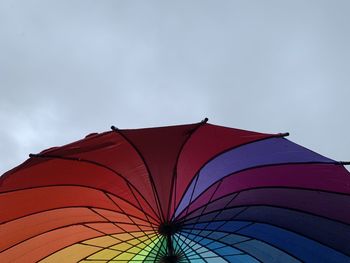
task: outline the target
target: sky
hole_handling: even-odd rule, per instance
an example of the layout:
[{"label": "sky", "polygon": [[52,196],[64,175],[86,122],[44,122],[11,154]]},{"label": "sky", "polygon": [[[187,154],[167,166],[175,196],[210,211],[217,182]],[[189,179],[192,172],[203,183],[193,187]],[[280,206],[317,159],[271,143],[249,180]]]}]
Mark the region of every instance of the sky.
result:
[{"label": "sky", "polygon": [[198,122],[208,116],[210,123],[267,133],[290,132],[289,139],[331,158],[344,161],[350,161],[350,124],[348,116],[350,112],[350,0],[251,0],[231,1],[183,0],[175,1],[93,0],[40,0],[0,0],[0,175],[27,159],[29,153],[37,153],[46,148],[62,145],[82,138],[89,133],[109,130],[111,125],[122,128],[148,127]]}]

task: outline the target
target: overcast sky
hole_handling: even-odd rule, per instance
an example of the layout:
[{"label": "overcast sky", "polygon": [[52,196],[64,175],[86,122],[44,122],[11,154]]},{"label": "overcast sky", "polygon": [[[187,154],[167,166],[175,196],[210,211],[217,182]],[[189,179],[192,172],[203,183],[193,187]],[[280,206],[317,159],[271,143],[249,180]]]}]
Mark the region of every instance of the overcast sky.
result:
[{"label": "overcast sky", "polygon": [[190,1],[76,0],[39,1],[29,0],[15,1],[9,0],[0,0],[0,174],[24,161],[30,152],[35,153],[52,146],[61,145],[82,138],[88,133],[106,131],[112,125],[122,128],[132,128],[197,122],[207,116],[211,123],[263,132],[291,132],[289,139],[337,160],[350,160],[350,115],[350,0],[332,0],[292,0]]}]

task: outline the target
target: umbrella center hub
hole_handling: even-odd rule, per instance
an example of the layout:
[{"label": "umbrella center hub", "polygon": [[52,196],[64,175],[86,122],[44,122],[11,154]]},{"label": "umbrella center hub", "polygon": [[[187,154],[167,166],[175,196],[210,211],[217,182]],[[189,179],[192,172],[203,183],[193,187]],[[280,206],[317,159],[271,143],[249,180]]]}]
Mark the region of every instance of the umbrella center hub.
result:
[{"label": "umbrella center hub", "polygon": [[178,255],[173,255],[171,256],[163,256],[159,262],[162,263],[174,263],[179,262],[179,258],[180,259]]},{"label": "umbrella center hub", "polygon": [[171,236],[173,235],[180,230],[180,225],[174,222],[164,222],[159,225],[158,231],[160,235],[165,236]]}]

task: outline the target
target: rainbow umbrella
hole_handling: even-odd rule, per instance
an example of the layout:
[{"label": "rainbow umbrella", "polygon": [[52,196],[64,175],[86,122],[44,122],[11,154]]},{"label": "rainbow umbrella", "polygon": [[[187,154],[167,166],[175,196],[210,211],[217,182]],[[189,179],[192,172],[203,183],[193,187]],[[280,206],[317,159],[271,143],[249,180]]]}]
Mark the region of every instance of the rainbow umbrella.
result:
[{"label": "rainbow umbrella", "polygon": [[0,177],[0,262],[194,262],[345,262],[350,263],[350,177],[342,162],[338,162],[318,154],[286,139],[287,134],[266,134],[218,126],[207,123],[207,119],[199,123],[175,126],[139,129],[119,129],[112,127],[112,131],[89,135],[84,139],[61,147],[51,148],[38,154],[32,154],[27,161]]}]

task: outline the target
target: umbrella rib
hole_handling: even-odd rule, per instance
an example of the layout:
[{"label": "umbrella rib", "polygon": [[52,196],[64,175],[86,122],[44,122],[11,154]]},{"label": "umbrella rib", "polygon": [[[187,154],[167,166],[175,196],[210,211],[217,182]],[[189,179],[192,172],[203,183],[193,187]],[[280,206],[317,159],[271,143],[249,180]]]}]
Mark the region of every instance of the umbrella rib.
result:
[{"label": "umbrella rib", "polygon": [[145,166],[151,183],[152,189],[156,203],[159,215],[162,220],[160,221],[164,221],[164,217],[162,208],[160,204],[159,195],[156,188],[154,180],[147,163],[145,160],[145,159],[141,152],[136,146],[127,136],[123,134],[123,132],[114,126],[112,126],[111,129],[115,132],[123,137],[134,149],[142,160]]},{"label": "umbrella rib", "polygon": [[[112,237],[114,236],[111,234],[104,233],[104,232],[94,228],[94,227],[89,226],[84,224],[84,226],[88,227],[89,228],[99,232],[105,236],[109,236],[113,238],[113,239],[120,240],[119,238]],[[118,226],[120,229],[124,231],[124,233],[127,233],[134,237],[134,239],[138,240],[140,242],[137,244],[141,244],[142,243],[146,245],[148,245],[143,242],[144,241],[139,240],[139,237],[136,237],[132,234],[131,233],[133,232],[125,231],[122,227]],[[132,252],[127,252],[133,254],[135,254],[136,256],[136,254]],[[143,232],[141,231],[134,231],[137,232]],[[125,252],[127,251],[123,251],[121,252]]]},{"label": "umbrella rib", "polygon": [[[251,170],[263,168],[268,167],[282,166],[289,165],[303,165],[308,164],[329,165],[339,165],[339,163],[321,162],[287,162],[283,163],[276,163],[260,165],[250,167],[237,171],[228,174],[219,179],[222,180],[239,173],[244,172]],[[210,185],[204,190],[193,200],[192,199],[193,192],[192,190],[191,200],[188,204],[186,208],[186,210],[184,210],[179,214],[177,218],[180,219],[188,215],[183,213],[189,209],[189,206],[202,196],[209,188],[219,181],[219,180],[214,182]],[[195,185],[198,180],[199,174],[197,174],[195,183]]]},{"label": "umbrella rib", "polygon": [[[145,245],[144,249],[137,246],[144,242],[141,242],[137,244],[138,245],[133,244],[132,243],[133,247],[127,249],[127,250],[121,252],[126,253],[133,254],[134,256],[134,257],[140,254],[138,253],[140,252],[146,248],[149,247],[149,244],[145,244]],[[136,253],[137,252],[130,252],[129,250],[133,248],[134,246],[135,248],[135,246],[141,249],[140,250],[140,251]],[[114,261],[121,261],[115,258],[117,258],[121,255],[118,255],[108,260],[107,262]],[[153,239],[149,239],[152,241],[150,243],[154,242],[153,241]]]},{"label": "umbrella rib", "polygon": [[[218,185],[216,189],[212,195],[209,201],[205,207],[206,208],[202,211],[202,215],[204,214],[206,213],[204,213],[207,207],[210,202],[210,201],[215,194],[215,193],[219,186],[222,182],[222,180],[221,180],[219,185]],[[225,209],[239,194],[240,193],[233,195],[233,196],[227,204],[226,202],[226,205],[222,208]],[[225,210],[220,210],[219,213],[216,214],[212,220],[213,221],[217,218],[222,211],[223,211]],[[197,217],[196,222],[193,226],[192,229],[194,229],[194,225],[200,220],[200,217]],[[200,232],[201,234],[203,230],[200,230]],[[200,242],[203,238],[199,240]],[[242,212],[241,210],[240,214]]]},{"label": "umbrella rib", "polygon": [[[102,249],[95,251],[87,255],[83,258],[78,261],[79,262],[81,262],[83,260],[92,260],[87,258],[106,249],[108,250],[111,250],[121,252],[126,252],[126,251],[114,248],[111,248],[114,246],[122,243],[126,243],[132,246],[137,246],[135,247],[142,249],[140,250],[144,249],[138,245],[142,243],[140,243],[136,245],[128,242],[135,239],[122,240],[111,235],[106,235],[120,242],[113,244],[106,247],[95,245],[84,243],[81,242],[85,242],[91,240],[91,239],[86,240],[78,243],[79,244],[91,247],[100,248]],[[132,252],[127,252],[130,253],[135,254]],[[137,255],[136,252],[135,255]],[[105,234],[104,236],[106,236]]]},{"label": "umbrella rib", "polygon": [[[157,222],[159,222],[160,221],[156,218],[155,218],[148,213],[145,212],[139,202],[137,198],[135,198],[137,202],[140,206],[141,207],[138,207],[131,203],[125,199],[112,193],[111,193],[101,190],[118,208],[122,210],[118,204],[116,204],[116,202],[108,195],[112,195],[126,202],[130,205],[138,210],[142,211],[145,215],[147,217],[146,221],[148,221],[152,227],[154,224],[150,222],[149,218],[147,216],[148,216]],[[133,216],[138,219],[144,220],[143,218],[137,216]],[[128,186],[133,194],[132,189],[128,183]]]},{"label": "umbrella rib", "polygon": [[[88,260],[87,258],[106,249],[106,248],[100,246],[88,244],[82,243],[81,244],[80,242],[76,244],[83,245],[88,247],[92,247],[100,249],[98,250],[93,252],[87,255],[83,258],[76,262],[82,262],[82,260]],[[119,250],[107,248],[110,250],[121,252]],[[53,255],[59,251],[60,251],[59,249],[58,251],[54,251],[56,252],[50,254],[50,256]],[[61,250],[63,250],[70,247],[71,246],[73,246],[71,245],[69,246],[68,246],[62,249]]]},{"label": "umbrella rib", "polygon": [[158,234],[155,234],[158,236],[158,240],[147,256],[148,256],[153,259],[154,262],[159,256],[162,248],[161,246],[163,242],[164,238],[165,237],[163,237]]},{"label": "umbrella rib", "polygon": [[[239,191],[238,193],[234,193],[233,197],[231,198],[229,202],[227,202],[225,206],[221,209],[214,212],[218,212],[211,221],[205,222],[203,223],[207,223],[207,227],[209,224],[209,223],[214,221],[219,215],[221,213],[225,210],[226,210],[226,208],[240,193]],[[196,234],[202,237],[201,238],[199,241],[203,240],[204,238],[208,238],[209,233],[210,234],[209,230],[205,230],[209,232],[207,235],[203,236],[200,234],[204,231],[203,228],[202,229],[198,229],[199,231],[200,232]],[[230,218],[230,222],[231,221],[239,215],[244,212],[248,209],[248,207],[244,207],[241,211]],[[228,232],[218,231],[216,230],[221,227],[224,224],[222,224],[214,230],[211,231],[214,232],[214,231],[226,233],[228,235],[233,233]],[[243,229],[249,225],[246,225],[236,230],[235,232],[239,231]],[[296,258],[295,256],[283,250],[281,251],[283,251],[294,258]],[[190,230],[190,233],[195,229],[194,224]],[[260,261],[260,260],[255,257],[256,256],[250,255],[254,258]],[[185,227],[184,230],[184,232],[188,232]],[[252,222],[249,226],[255,223]],[[209,212],[212,213],[213,211]]]},{"label": "umbrella rib", "polygon": [[[106,234],[102,236],[99,237],[109,236],[114,239],[119,241],[119,242],[105,247],[91,244],[84,243],[82,243],[90,240],[92,239],[90,239],[83,241],[77,242],[80,244],[95,247],[104,249],[108,249],[118,251],[124,252],[124,250],[120,250],[115,248],[111,248],[114,246],[122,243],[126,243],[132,246],[134,246],[135,245],[129,242],[135,239],[133,238],[123,240],[119,238],[112,236],[115,234]],[[157,234],[153,234],[151,238],[154,238],[156,235]],[[135,246],[141,249],[141,248],[137,246],[142,243],[141,242]],[[141,236],[138,237],[145,237],[145,235]],[[96,253],[97,252],[93,252],[92,254]],[[137,231],[136,231],[137,233],[139,232]]]},{"label": "umbrella rib", "polygon": [[[144,247],[143,248],[138,246],[138,245],[142,243],[140,242],[136,247],[140,248],[140,252],[141,250],[145,250],[148,246],[148,249],[152,243],[153,244],[156,238],[158,238],[158,237],[157,233],[156,233],[152,234],[152,235],[150,239],[150,243],[148,244]],[[132,246],[136,246],[134,244],[129,242],[130,241],[134,239],[129,239],[125,241],[122,240],[120,241],[125,242]],[[132,253],[136,255],[135,256],[139,255],[139,251],[138,253]],[[127,252],[127,250],[125,251],[121,251],[123,252]],[[144,237],[145,237],[145,235],[141,236]],[[127,253],[131,253],[133,252],[129,252]],[[110,260],[114,260],[116,259],[112,259]],[[130,249],[131,248],[127,249],[130,250]]]},{"label": "umbrella rib", "polygon": [[[212,199],[219,188],[223,181],[224,180],[220,180],[218,184],[212,194],[210,198],[206,204],[205,203],[203,212],[204,213],[208,205]],[[197,221],[196,224],[200,218],[201,217],[197,217]],[[186,239],[188,237],[187,235]]]},{"label": "umbrella rib", "polygon": [[[87,260],[101,260],[103,259],[87,259],[90,257],[104,250],[109,250],[121,252],[118,256],[123,253],[128,253],[137,256],[138,254],[139,253],[127,251],[135,247],[136,247],[141,250],[143,250],[143,248],[138,246],[142,243],[141,242],[135,245],[136,244],[131,244],[128,242],[134,239],[125,240],[125,241],[119,239],[120,241],[119,243],[111,245],[107,247],[103,247],[95,245],[88,244],[82,243],[78,243],[81,244],[86,245],[92,247],[101,248],[100,250],[93,252],[87,255],[83,258],[78,261],[79,262]],[[121,244],[122,243],[126,243],[130,245],[131,247],[130,246],[127,250],[123,250],[112,248],[113,246]],[[114,260],[112,259],[111,259],[107,261],[109,262],[110,260]],[[107,260],[105,259],[103,260],[105,261]],[[109,234],[108,236],[110,236]],[[111,237],[113,237],[112,235]]]},{"label": "umbrella rib", "polygon": [[159,238],[157,242],[149,253],[148,256],[154,260],[152,261],[156,261],[156,260],[159,256],[162,248],[161,246],[163,242],[164,237],[158,235]]},{"label": "umbrella rib", "polygon": [[[107,236],[112,237],[110,238],[123,242],[125,241],[122,240],[113,236],[114,235],[120,234],[120,232],[116,233],[107,234],[103,232],[88,226],[84,224],[82,224],[83,226],[99,233],[103,235],[101,235],[93,238],[97,238]],[[91,238],[87,238],[89,239],[82,240],[77,243],[73,243],[76,244],[81,244],[89,246],[93,246],[93,245],[82,243],[91,240]],[[47,255],[43,258],[40,259],[42,260],[49,257],[50,256],[56,253],[58,250]],[[70,245],[65,246],[59,250],[62,250],[71,246],[72,246],[72,244],[68,244]],[[137,233],[140,231],[131,231],[127,233],[131,233],[135,232]],[[132,240],[134,239],[129,239],[124,242],[127,242],[129,245],[128,241]],[[92,252],[94,253],[89,254],[89,256],[93,254],[97,252]],[[110,245],[112,246],[116,245],[114,244],[115,245]],[[100,251],[103,250],[102,248]],[[129,244],[132,245],[134,244]],[[108,249],[110,249],[109,247]],[[114,248],[113,250],[115,250]]]},{"label": "umbrella rib", "polygon": [[[324,192],[329,194],[340,195],[350,196],[350,194],[341,193],[328,191],[324,190],[314,189],[295,187],[274,186],[268,186],[264,187],[258,187],[250,188],[242,190],[236,192],[232,192],[217,199],[216,199],[210,203],[213,203],[224,198],[229,196],[233,194],[239,194],[247,191],[263,189],[289,189],[302,190],[314,192]],[[330,220],[338,222],[346,225],[350,225],[349,223],[341,221],[336,219],[330,218],[324,216],[311,213],[306,211],[293,209],[292,208],[288,208],[289,210],[293,210],[302,212],[324,218]],[[227,210],[225,209],[227,208],[226,207],[219,209],[210,211],[209,213],[206,213],[198,215],[199,216],[205,215],[210,213],[219,211],[223,210]],[[185,222],[194,218],[198,216],[196,216],[186,220],[185,217],[181,218],[180,222]],[[198,208],[197,208],[189,213],[187,217],[200,209],[202,206]],[[279,207],[283,208],[285,207],[277,206],[275,207]],[[228,209],[233,208],[231,207],[226,209]],[[236,206],[239,207],[243,207],[241,206]]]},{"label": "umbrella rib", "polygon": [[[216,221],[214,222],[219,222],[223,221],[223,223],[215,228],[214,230],[208,229],[206,229],[212,221],[205,222],[203,222],[207,224],[206,225],[204,228],[198,229],[194,227],[193,225],[191,229],[189,229],[190,233],[194,230],[198,230],[200,231],[196,234],[201,236],[201,240],[200,238],[199,242],[203,240],[203,239],[208,237],[211,233],[209,233],[203,236],[200,234],[204,231],[213,232],[221,232],[217,230],[228,222],[233,220],[237,215],[236,214],[233,218],[225,221],[221,220],[220,221]],[[253,222],[247,225],[243,226],[235,231],[236,232],[241,230],[255,223],[253,223]],[[186,230],[188,229],[187,228],[183,228]],[[189,231],[185,231],[187,232]]]},{"label": "umbrella rib", "polygon": [[[167,221],[171,220],[170,219],[171,199],[172,201],[173,194],[174,192],[174,197],[173,199],[174,203],[174,207],[175,209],[176,201],[176,194],[177,174],[177,170],[178,162],[184,148],[187,143],[191,138],[194,133],[201,127],[208,122],[208,118],[205,118],[205,119],[198,123],[196,127],[190,131],[188,136],[184,141],[181,146],[179,151],[177,155],[173,171],[173,174],[171,180],[171,185],[169,199],[168,206]],[[174,190],[175,187],[175,192]]]},{"label": "umbrella rib", "polygon": [[184,256],[188,261],[189,263],[190,261],[190,260],[186,254],[187,249],[184,249],[186,248],[182,246],[187,246],[187,244],[183,241],[181,241],[181,246],[180,244],[178,235],[175,235],[174,238],[180,250],[180,254],[184,255]]},{"label": "umbrella rib", "polygon": [[129,188],[134,197],[138,204],[141,209],[141,210],[144,214],[146,218],[146,221],[152,226],[155,231],[157,230],[153,227],[153,224],[152,224],[150,219],[149,219],[148,215],[144,210],[138,199],[130,186],[129,184],[128,186]]},{"label": "umbrella rib", "polygon": [[[141,230],[140,226],[146,226],[144,225],[136,224],[134,220],[132,219],[130,215],[125,212],[125,211],[120,208],[122,212],[121,213],[128,217],[132,222],[133,223],[121,222],[123,221],[117,222],[119,221],[113,221],[103,215],[97,211],[96,212],[94,208],[89,208],[89,210],[90,210],[101,217],[105,219],[112,224],[120,228],[125,232],[127,232],[127,231],[118,225],[115,224],[118,223],[134,226],[136,225],[140,230],[140,232],[144,233],[147,237],[147,235],[144,230]],[[148,227],[147,225],[146,227]]]},{"label": "umbrella rib", "polygon": [[[124,199],[124,198],[107,191],[89,186],[82,185],[66,184],[55,184],[57,185],[53,185],[39,186],[21,189],[0,193],[0,195],[2,194],[19,191],[23,191],[27,190],[44,188],[53,187],[70,186],[87,188],[99,191],[105,194],[111,195],[122,200],[127,203],[131,206],[139,210],[140,209],[129,201],[130,200]],[[152,216],[148,214],[149,216],[157,222],[159,222],[158,219],[157,219]],[[17,219],[19,219],[26,216],[32,215],[33,214],[30,214],[16,218]],[[9,220],[0,223],[6,223],[14,220]],[[134,216],[137,218],[143,220],[142,218]],[[89,207],[87,206],[78,206],[79,207]],[[49,210],[45,210],[43,211],[48,211],[52,209],[47,209]],[[76,207],[76,206],[72,206],[72,207]]]},{"label": "umbrella rib", "polygon": [[[263,224],[272,226],[295,234],[296,235],[303,237],[303,238],[311,240],[321,245],[332,249],[336,251],[345,255],[350,256],[350,252],[349,254],[339,250],[338,249],[333,247],[313,238],[305,235],[299,232],[297,232],[291,229],[280,226],[275,224],[269,223],[263,221],[251,220],[253,219],[247,220],[243,219],[239,219],[236,221],[249,222],[253,222],[249,225],[247,225],[242,228],[245,228],[254,224]],[[222,220],[215,221],[215,222],[219,222],[223,221],[224,223],[214,230],[207,230],[209,231],[213,231],[231,234],[233,232],[230,232],[222,230],[218,230],[218,229],[229,221],[234,221],[233,219],[239,215],[237,214],[232,219],[224,221]],[[202,230],[202,227],[201,229],[197,228],[194,227],[196,226],[192,226],[192,228],[188,230]],[[209,224],[214,221],[207,221],[205,222],[200,222],[203,223],[207,223],[208,226]],[[234,231],[233,233],[242,230],[241,228],[239,229]],[[186,231],[186,227],[185,229],[184,227],[182,231]],[[244,211],[250,208],[248,206]]]},{"label": "umbrella rib", "polygon": [[92,221],[90,222],[83,222],[71,224],[66,225],[59,227],[54,228],[44,232],[37,234],[36,234],[32,236],[14,244],[10,246],[5,249],[1,250],[0,253],[2,253],[10,249],[15,247],[16,246],[28,241],[41,235],[43,235],[52,232],[56,230],[63,229],[69,227],[76,226],[80,226],[86,223],[106,223],[106,221]]},{"label": "umbrella rib", "polygon": [[278,138],[282,137],[287,136],[290,134],[288,133],[281,133],[277,134],[273,134],[263,138],[261,138],[251,141],[230,147],[221,151],[214,155],[200,166],[196,172],[194,173],[195,175],[188,184],[183,193],[179,201],[177,206],[174,211],[176,211],[181,203],[186,193],[194,180],[196,180],[195,177],[197,177],[201,169],[214,159],[219,156],[225,153],[240,147],[251,144],[261,141],[270,139],[274,138]]},{"label": "umbrella rib", "polygon": [[[109,197],[112,202],[114,202],[119,209],[124,212],[125,215],[138,227],[142,233],[143,233],[148,237],[147,233],[140,228],[138,224],[136,224],[134,220],[130,217],[131,216],[124,211],[126,210],[124,210],[115,202]],[[126,232],[122,227],[118,226],[119,227]],[[152,223],[151,226],[153,225]],[[152,228],[154,229],[153,226]],[[136,239],[138,239],[137,237]]]},{"label": "umbrella rib", "polygon": [[[191,251],[191,250],[199,257],[203,260],[203,261],[208,262],[206,259],[219,257],[220,256],[215,253],[216,252],[211,252],[217,256],[212,257],[214,256],[204,257],[189,245],[189,243],[186,243],[183,239],[188,240],[189,240],[189,242],[195,243],[201,246],[202,247],[203,247],[209,251],[210,250],[206,247],[200,244],[199,244],[196,242],[187,238],[183,237],[182,241],[187,246],[187,250],[185,251]],[[179,236],[182,236],[180,233]],[[227,261],[226,259],[223,260]]]},{"label": "umbrella rib", "polygon": [[[83,226],[90,229],[94,231],[102,234],[102,236],[109,235],[110,235],[88,226],[89,225],[84,225],[87,223],[78,223],[74,224],[68,225],[61,227],[60,227],[53,229],[50,230],[34,236],[22,241],[11,247],[13,247],[24,242],[36,237],[41,236],[39,235],[44,235],[53,231],[57,230],[62,229],[73,226]],[[40,259],[41,260],[42,260],[48,257],[57,252],[58,251],[55,251],[51,253]],[[96,221],[94,222],[87,222],[90,223],[106,223],[106,221]],[[90,238],[80,241],[78,243],[83,242],[88,240],[92,238]],[[72,245],[72,244],[65,246],[62,248],[60,250],[68,247]],[[9,249],[11,248],[4,249],[6,250],[1,251],[1,253]],[[118,234],[117,232],[116,234]]]},{"label": "umbrella rib", "polygon": [[[222,214],[222,210],[223,212],[227,206],[240,194],[238,192],[236,195],[235,193],[232,197],[231,199],[230,197],[230,201],[226,203],[224,207],[220,210],[219,211],[214,217],[212,220],[213,221],[218,217],[221,212]],[[198,223],[198,222],[200,218],[200,217],[199,215],[196,223]],[[204,209],[201,215],[202,215],[206,214],[204,213],[205,209]],[[204,230],[202,230],[198,233],[200,233]],[[191,228],[194,229],[194,227]],[[242,212],[241,210],[240,213]]]},{"label": "umbrella rib", "polygon": [[161,237],[156,233],[155,235],[156,235],[158,239],[157,242],[152,241],[153,247],[151,247],[149,246],[150,251],[148,253],[146,257],[145,255],[145,260],[148,256],[149,257],[156,259],[157,257],[157,253],[156,255],[154,251],[154,250],[158,250],[157,251],[158,254],[159,249],[157,249],[157,245],[160,241]]},{"label": "umbrella rib", "polygon": [[[277,247],[273,244],[270,243],[266,241],[261,240],[256,238],[252,238],[251,236],[248,236],[244,234],[239,233],[238,235],[236,232],[242,229],[239,229],[233,232],[221,231],[216,231],[214,232],[218,232],[230,235],[230,234],[234,234],[236,235],[245,237],[253,240],[257,240],[264,243],[268,244],[270,246],[274,247],[274,248],[282,251],[292,257],[298,261],[303,262],[302,260],[289,252],[281,248]],[[205,237],[209,239],[211,238]],[[255,223],[251,224],[252,225]],[[247,239],[246,241],[248,241]]]},{"label": "umbrella rib", "polygon": [[[238,213],[234,216],[236,217],[242,213],[247,209],[250,207],[269,207],[278,208],[301,213],[317,217],[327,220],[331,221],[348,226],[350,226],[348,223],[340,221],[336,219],[330,218],[320,215],[312,213],[302,210],[300,210],[288,207],[279,206],[275,205],[258,204],[255,204],[251,205],[242,205],[225,208],[218,209],[198,216],[199,217],[213,213],[218,212],[222,212],[226,210],[234,209],[239,208],[246,208]],[[202,221],[199,223],[208,223],[212,222],[215,218],[215,217],[209,221]],[[192,225],[197,223],[183,223],[183,226],[187,226]],[[188,220],[190,220],[196,218],[197,216],[195,217]]]},{"label": "umbrella rib", "polygon": [[[263,243],[267,244],[272,247],[283,252],[297,260],[297,261],[302,262],[303,262],[302,260],[289,252],[270,243],[256,238],[253,238],[244,234],[238,233],[240,234],[238,234],[234,232],[238,231],[242,229],[239,229],[233,232],[219,231],[214,231],[217,232],[223,233],[229,235],[233,234],[239,236],[245,237],[249,239],[244,241],[245,242],[251,240],[257,240]],[[248,254],[254,258],[261,262],[261,260],[260,260],[254,256],[244,251],[247,255]],[[233,246],[237,243],[235,243],[229,246]],[[239,250],[241,250],[241,249],[234,247],[235,248]],[[209,237],[204,237],[210,239],[212,239]],[[239,242],[236,244],[241,243],[243,242]],[[250,224],[253,225],[254,223]],[[242,230],[244,228],[243,226]]]},{"label": "umbrella rib", "polygon": [[[88,222],[82,222],[64,225],[65,226],[56,227],[44,232],[36,234],[26,239],[20,241],[1,251],[0,252],[1,253],[22,243],[27,241],[31,239],[47,233],[49,233],[56,230],[61,229],[68,227],[80,225],[90,224],[97,223],[106,223],[106,221],[90,221]],[[43,212],[66,209],[73,208],[86,208],[90,210],[93,209],[95,207],[81,206],[77,206],[75,207],[67,207],[50,209],[41,211],[27,215],[27,216],[39,214]],[[103,209],[109,211],[116,212],[113,210],[96,207],[95,208],[98,209]],[[135,224],[120,222],[128,225],[133,225]],[[99,214],[98,214],[102,219],[106,219]],[[20,218],[16,218],[18,219],[16,219],[9,222],[15,221]],[[22,218],[27,217],[25,216],[23,216]],[[138,231],[136,232],[140,232],[142,231]]]},{"label": "umbrella rib", "polygon": [[188,260],[189,261],[186,254],[183,250],[181,246],[178,241],[177,235],[174,235],[172,241],[173,239],[174,245],[174,247],[175,255],[179,255],[181,259],[181,256],[185,257],[187,261]]},{"label": "umbrella rib", "polygon": [[[258,261],[260,262],[264,262],[263,261],[250,253],[241,249],[241,248],[236,247],[235,245],[250,241],[254,240],[258,240],[258,241],[266,244],[284,253],[301,262],[300,259],[296,258],[295,256],[284,250],[276,247],[264,241],[259,240],[254,238],[249,238],[246,236],[242,234],[230,233],[226,233],[226,235],[217,240],[212,238],[207,235],[197,242],[199,242],[205,238],[209,240],[211,240],[211,242],[210,242],[203,247],[205,247],[210,244],[217,242],[223,244],[223,246],[218,248],[219,249],[223,247],[228,246],[233,247],[233,248],[242,252],[241,254],[232,254],[232,256],[238,255],[242,255],[246,254]],[[231,244],[230,243],[226,243],[222,241],[220,241],[221,238],[226,237],[232,234],[248,238],[247,240],[242,241]],[[211,231],[214,232],[216,231]]]},{"label": "umbrella rib", "polygon": [[226,198],[224,197],[230,197],[228,196],[233,195],[233,198],[222,208],[215,210],[213,210],[207,213],[204,213],[205,209],[202,211],[200,215],[196,216],[187,219],[185,218],[192,214],[201,209],[204,206],[199,206],[199,207],[193,210],[188,214],[187,213],[186,217],[182,217],[180,220],[180,222],[184,223],[185,222],[201,216],[215,212],[220,212],[212,219],[214,219],[223,211],[224,211],[229,204],[230,203],[242,192],[245,190],[237,192],[232,192],[219,198],[212,201],[209,201],[206,207],[210,204],[222,199]]},{"label": "umbrella rib", "polygon": [[166,252],[166,250],[163,251],[165,252],[162,251],[163,247],[162,246],[164,241],[165,243],[165,237],[162,236],[161,235],[157,244],[158,246],[159,244],[159,248],[157,245],[156,252],[154,259],[157,260],[161,255],[162,257],[162,253],[160,252],[163,252],[163,256]]},{"label": "umbrella rib", "polygon": [[[193,195],[198,179],[198,177],[197,177],[195,182],[194,185],[191,195],[191,200]],[[188,208],[189,207],[185,208],[188,209]],[[184,241],[183,241],[184,243],[186,242]],[[185,238],[185,240],[186,240],[186,239]],[[186,245],[187,245],[187,244],[186,243]]]},{"label": "umbrella rib", "polygon": [[185,210],[183,211],[185,211],[185,215],[187,215],[189,208],[190,204],[191,204],[195,189],[196,188],[199,177],[200,176],[196,176],[196,180],[195,178],[193,189],[192,188],[190,199],[188,204]]},{"label": "umbrella rib", "polygon": [[[157,241],[156,242],[152,241],[153,247],[150,247],[150,250],[147,255],[146,258],[148,257],[152,257],[152,258],[156,259],[158,255],[160,246],[159,247],[158,249],[158,244],[162,242],[162,238],[164,237],[160,236],[156,231],[154,234],[157,238]],[[157,253],[154,252],[156,249]]]},{"label": "umbrella rib", "polygon": [[[70,209],[73,208],[87,208],[87,209],[91,208],[100,209],[112,212],[121,213],[118,211],[109,209],[102,207],[81,206],[80,206],[68,206],[63,207],[58,207],[44,210],[35,212],[30,214],[25,215],[5,222],[0,224],[4,225],[11,222],[14,222],[21,219],[35,215],[39,215],[39,214],[56,210]],[[134,216],[132,216],[136,218],[137,219],[143,220],[141,218]],[[141,225],[146,227],[149,225]],[[132,225],[130,223],[126,223],[124,224],[128,224]],[[73,225],[75,225],[74,223]]]},{"label": "umbrella rib", "polygon": [[[153,255],[155,255],[154,251],[157,246],[158,242],[160,241],[160,237],[157,233],[156,231],[154,235],[157,238],[152,239],[151,243],[149,244],[151,245],[148,245],[149,250],[145,258],[149,257],[153,257],[155,258],[155,256]],[[150,246],[153,245],[152,247]]]},{"label": "umbrella rib", "polygon": [[[56,230],[61,229],[72,226],[77,226],[77,225],[86,227],[91,229],[103,235],[99,237],[105,236],[109,236],[114,239],[118,241],[125,242],[133,239],[131,239],[124,241],[112,236],[114,234],[109,234],[105,233],[86,224],[101,223],[106,223],[106,221],[96,221],[92,222],[82,222],[74,224],[68,225],[62,226],[64,227],[59,227],[54,229],[50,229],[50,230],[31,237],[16,244],[0,252],[3,252],[22,243],[38,236],[43,235]],[[58,251],[55,251],[51,253],[40,259],[41,260],[42,260],[48,257],[57,252]],[[128,233],[135,238],[131,233],[135,232],[138,233],[142,231],[129,231],[126,233]],[[73,244],[71,244],[59,249],[61,250],[66,248],[72,245]],[[91,239],[90,237],[89,239],[83,240],[78,243],[80,243]],[[100,214],[97,213],[99,216],[103,218]],[[119,225],[118,227],[123,230]],[[116,234],[120,234],[119,231],[118,233],[114,233]],[[139,244],[143,242],[141,240]],[[87,245],[89,244],[85,244],[83,245]],[[109,221],[112,223],[114,222]],[[92,253],[93,254],[97,252]],[[147,235],[142,235],[145,236]],[[112,249],[115,250],[117,249]]]},{"label": "umbrella rib", "polygon": [[190,245],[189,244],[190,240],[189,242],[189,238],[186,242],[185,240],[181,240],[180,239],[179,236],[180,234],[175,235],[177,236],[176,239],[181,241],[179,242],[180,241],[176,241],[179,243],[181,242],[181,244],[183,245],[179,245],[182,252],[186,255],[187,255],[186,252],[187,254],[190,250],[191,254],[192,252],[191,253],[192,249]]},{"label": "umbrella rib", "polygon": [[[242,253],[236,253],[221,255],[215,251],[226,247],[229,246],[226,244],[216,240],[214,239],[208,238],[206,239],[211,240],[210,242],[205,245],[203,245],[199,243],[201,241],[192,241],[198,243],[202,246],[214,253],[221,257],[232,256],[248,255],[253,258],[260,262],[262,262],[261,260],[255,257],[249,253],[246,252],[238,248],[235,247],[233,248],[240,251]],[[220,243],[221,246],[215,248],[211,248],[207,246],[214,243]],[[233,246],[229,245],[230,247],[234,247]],[[210,258],[212,257],[208,257],[206,258]]]},{"label": "umbrella rib", "polygon": [[107,166],[94,161],[82,159],[80,158],[71,157],[67,157],[51,155],[33,154],[28,155],[31,157],[40,158],[59,159],[70,161],[86,162],[106,169],[110,171],[124,180],[126,183],[127,184],[131,185],[140,195],[149,206],[155,214],[158,214],[154,210],[150,203],[146,200],[136,187],[130,182],[121,174],[113,169]]}]

